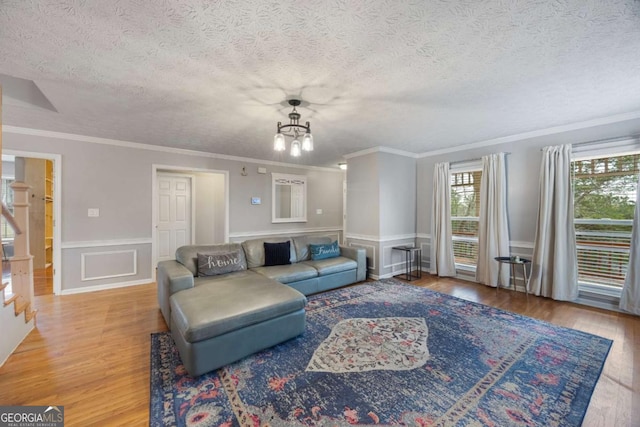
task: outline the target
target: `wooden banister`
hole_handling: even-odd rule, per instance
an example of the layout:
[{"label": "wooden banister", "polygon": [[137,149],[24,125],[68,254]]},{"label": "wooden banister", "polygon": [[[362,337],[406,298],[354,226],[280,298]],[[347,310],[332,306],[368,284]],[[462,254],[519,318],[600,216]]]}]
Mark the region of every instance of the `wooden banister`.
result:
[{"label": "wooden banister", "polygon": [[7,221],[14,231],[15,234],[22,234],[22,230],[21,229],[17,223],[14,217],[4,203],[2,203],[2,215]]}]

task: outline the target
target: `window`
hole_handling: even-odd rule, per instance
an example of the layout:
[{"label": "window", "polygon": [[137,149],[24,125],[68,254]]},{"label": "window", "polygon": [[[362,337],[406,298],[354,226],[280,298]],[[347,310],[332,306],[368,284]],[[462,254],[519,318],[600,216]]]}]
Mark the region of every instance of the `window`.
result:
[{"label": "window", "polygon": [[[7,207],[13,215],[13,190],[10,186],[15,180],[11,179],[2,178],[2,190],[2,201]],[[0,224],[1,236],[2,240],[14,238],[14,232],[13,228],[9,225],[4,216],[0,215],[1,219]]]},{"label": "window", "polygon": [[451,181],[451,214],[454,256],[457,268],[475,269],[478,256],[478,230],[480,207],[480,194],[481,170],[459,171],[451,170],[450,175]]},{"label": "window", "polygon": [[574,209],[577,253],[578,257],[578,278],[580,283],[601,285],[622,288],[629,260],[630,245],[640,160],[640,153],[613,157],[605,157],[583,160],[576,160],[572,163],[573,175],[572,180],[574,195]]}]

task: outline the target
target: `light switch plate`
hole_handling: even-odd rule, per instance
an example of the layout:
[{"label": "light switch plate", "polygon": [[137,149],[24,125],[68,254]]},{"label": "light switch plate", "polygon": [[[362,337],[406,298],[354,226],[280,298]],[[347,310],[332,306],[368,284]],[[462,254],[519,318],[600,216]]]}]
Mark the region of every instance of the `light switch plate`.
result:
[{"label": "light switch plate", "polygon": [[316,209],[316,214],[319,215],[323,214],[323,210],[321,209]]},{"label": "light switch plate", "polygon": [[97,208],[89,208],[88,211],[88,217],[99,217],[99,209]]},{"label": "light switch plate", "polygon": [[260,174],[266,174],[267,171],[266,168],[262,167],[258,167],[257,172]]},{"label": "light switch plate", "polygon": [[260,205],[261,203],[261,198],[259,197],[252,197],[251,200],[251,204],[254,205]]}]

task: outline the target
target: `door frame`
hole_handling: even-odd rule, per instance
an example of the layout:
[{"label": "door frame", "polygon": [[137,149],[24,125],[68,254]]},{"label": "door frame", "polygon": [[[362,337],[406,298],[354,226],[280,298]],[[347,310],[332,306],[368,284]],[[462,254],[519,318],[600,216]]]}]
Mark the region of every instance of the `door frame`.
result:
[{"label": "door frame", "polygon": [[61,236],[62,214],[61,204],[62,198],[62,154],[36,152],[8,149],[3,149],[1,153],[18,157],[42,159],[52,161],[54,170],[54,195],[53,199],[54,211],[53,244],[53,295],[61,295],[62,291],[61,286],[62,269],[61,246]]},{"label": "door frame", "polygon": [[225,218],[224,241],[226,244],[229,240],[229,171],[222,170],[175,166],[176,165],[170,165],[152,164],[152,219],[151,223],[152,245],[151,250],[152,254],[151,271],[152,280],[156,281],[156,267],[158,262],[157,255],[157,237],[156,230],[158,213],[157,208],[158,201],[157,178],[158,174],[164,172],[176,175],[189,176],[191,179],[191,214],[192,218],[191,229],[191,240],[195,243],[195,238],[196,220],[195,215],[196,211],[195,176],[190,174],[196,172],[222,174],[224,178],[225,206]]},{"label": "door frame", "polygon": [[[158,170],[156,177],[160,175],[169,176],[179,178],[187,178],[190,183],[190,221],[189,225],[190,239],[190,244],[194,244],[195,240],[196,216],[196,188],[195,175],[179,172],[175,172],[163,170]],[[154,215],[154,220],[157,228],[157,218],[158,213],[157,209]],[[157,207],[157,203],[155,206]],[[157,180],[156,183],[157,186]]]}]

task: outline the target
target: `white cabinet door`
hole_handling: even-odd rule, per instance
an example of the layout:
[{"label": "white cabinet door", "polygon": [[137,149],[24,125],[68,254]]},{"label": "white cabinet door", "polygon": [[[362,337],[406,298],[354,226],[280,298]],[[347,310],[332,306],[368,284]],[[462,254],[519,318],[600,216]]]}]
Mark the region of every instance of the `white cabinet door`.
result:
[{"label": "white cabinet door", "polygon": [[181,246],[191,244],[191,220],[192,216],[191,209],[191,178],[186,176],[173,174],[159,173],[157,179],[158,206],[157,211],[157,234],[158,262],[175,258],[175,250]]}]

